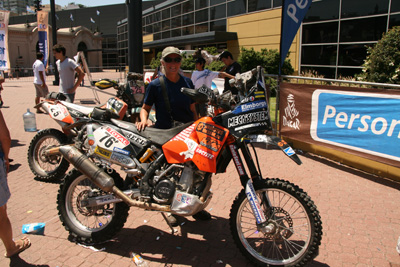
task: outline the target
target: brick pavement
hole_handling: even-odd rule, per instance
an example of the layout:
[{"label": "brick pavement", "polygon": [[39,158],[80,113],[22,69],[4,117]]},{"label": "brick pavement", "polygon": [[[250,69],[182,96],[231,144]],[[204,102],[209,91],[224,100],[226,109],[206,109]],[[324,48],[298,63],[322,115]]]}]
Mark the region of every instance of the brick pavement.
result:
[{"label": "brick pavement", "polygon": [[[13,227],[14,237],[22,237],[21,228],[23,224],[37,222],[46,222],[45,235],[30,235],[33,246],[12,260],[0,257],[0,266],[97,266],[135,266],[128,256],[130,250],[141,254],[152,266],[251,266],[234,245],[229,228],[229,212],[233,199],[241,189],[235,170],[231,163],[226,173],[213,176],[213,187],[214,197],[208,208],[213,216],[213,220],[209,222],[195,222],[191,217],[187,218],[176,234],[171,236],[167,225],[158,213],[131,208],[129,217],[122,231],[110,242],[97,246],[101,251],[95,251],[70,242],[67,234],[57,217],[56,198],[59,184],[36,181],[29,169],[26,158],[28,146],[35,133],[26,133],[23,129],[22,114],[29,108],[33,109],[34,97],[34,88],[29,78],[4,82],[3,98],[6,107],[2,109],[12,136],[12,144],[11,157],[14,161],[8,178],[12,196],[8,204],[8,211]],[[278,151],[259,150],[259,157],[264,176],[284,178],[298,185],[306,191],[314,201],[320,212],[323,224],[323,237],[319,255],[310,266],[400,266],[400,257],[394,248],[400,233],[400,213],[398,208],[400,197],[400,184],[364,173],[313,155],[302,155],[303,165],[298,166]],[[37,114],[37,128],[59,127],[47,115]],[[76,99],[94,97],[89,88],[80,87]],[[111,78],[119,78],[119,73],[108,72],[94,75],[95,79],[100,77]],[[104,102],[113,92],[112,88],[98,92],[100,99]],[[2,254],[5,248],[1,242],[0,250]],[[50,86],[50,90],[57,91],[56,86]]]}]

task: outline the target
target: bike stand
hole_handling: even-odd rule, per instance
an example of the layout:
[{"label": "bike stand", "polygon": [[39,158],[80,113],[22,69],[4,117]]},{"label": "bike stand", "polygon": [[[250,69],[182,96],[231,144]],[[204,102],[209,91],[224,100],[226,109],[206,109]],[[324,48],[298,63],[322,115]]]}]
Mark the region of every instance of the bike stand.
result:
[{"label": "bike stand", "polygon": [[167,223],[171,230],[171,234],[175,234],[173,233],[177,232],[177,230],[173,228],[173,227],[169,222],[164,212],[161,212],[162,215],[164,219]]}]

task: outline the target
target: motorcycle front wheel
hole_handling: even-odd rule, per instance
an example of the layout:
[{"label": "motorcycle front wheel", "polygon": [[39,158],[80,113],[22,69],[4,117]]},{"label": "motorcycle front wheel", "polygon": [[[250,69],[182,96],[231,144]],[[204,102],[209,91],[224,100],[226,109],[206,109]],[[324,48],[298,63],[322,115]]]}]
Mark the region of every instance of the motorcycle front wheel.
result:
[{"label": "motorcycle front wheel", "polygon": [[[120,231],[124,225],[129,214],[129,206],[123,202],[107,204],[88,207],[83,204],[91,197],[102,196],[110,194],[103,191],[99,188],[86,176],[74,169],[65,177],[64,181],[60,186],[57,198],[57,207],[60,220],[74,241],[85,244],[94,244],[106,241],[114,237],[116,233]],[[123,186],[123,180],[117,172],[113,171],[110,175],[113,179],[116,186],[121,190]]]},{"label": "motorcycle front wheel", "polygon": [[59,179],[63,177],[69,166],[69,162],[60,155],[45,156],[46,149],[57,146],[61,145],[66,144],[68,139],[66,135],[60,131],[55,129],[44,129],[46,130],[39,131],[33,138],[29,146],[27,158],[30,169],[37,179],[45,181],[54,181]]},{"label": "motorcycle front wheel", "polygon": [[322,232],[322,223],[317,209],[310,197],[301,189],[297,186],[289,182],[278,179],[266,179],[254,184],[257,197],[269,225],[273,227],[273,232],[265,235],[261,230],[257,228],[256,221],[250,204],[243,189],[236,198],[232,206],[230,214],[230,227],[235,243],[245,257],[258,266],[303,266],[314,259],[318,254],[318,248],[321,242]]}]

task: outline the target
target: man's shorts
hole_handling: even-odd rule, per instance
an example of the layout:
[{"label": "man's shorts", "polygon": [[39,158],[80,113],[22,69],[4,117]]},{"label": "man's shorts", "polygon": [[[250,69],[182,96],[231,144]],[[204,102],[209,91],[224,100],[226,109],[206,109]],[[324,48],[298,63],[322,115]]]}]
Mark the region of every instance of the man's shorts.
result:
[{"label": "man's shorts", "polygon": [[49,93],[47,85],[44,87],[42,87],[42,86],[38,84],[33,84],[35,85],[36,93],[36,97],[44,97]]},{"label": "man's shorts", "polygon": [[11,195],[8,185],[7,181],[7,177],[6,168],[3,158],[0,158],[0,207],[5,205],[9,199]]}]

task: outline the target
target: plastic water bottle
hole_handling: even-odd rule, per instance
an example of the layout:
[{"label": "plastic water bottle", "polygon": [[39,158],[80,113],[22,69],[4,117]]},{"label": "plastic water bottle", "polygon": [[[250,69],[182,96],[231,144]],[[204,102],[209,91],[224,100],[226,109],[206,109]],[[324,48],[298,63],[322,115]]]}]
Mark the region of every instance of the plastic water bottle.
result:
[{"label": "plastic water bottle", "polygon": [[133,252],[130,252],[130,256],[137,266],[143,267],[147,267],[149,266],[148,264],[140,255]]},{"label": "plastic water bottle", "polygon": [[36,132],[37,130],[36,125],[36,121],[35,114],[31,112],[30,111],[28,107],[26,114],[23,114],[24,127],[25,131],[30,132]]}]

